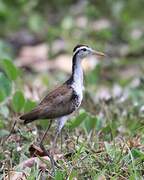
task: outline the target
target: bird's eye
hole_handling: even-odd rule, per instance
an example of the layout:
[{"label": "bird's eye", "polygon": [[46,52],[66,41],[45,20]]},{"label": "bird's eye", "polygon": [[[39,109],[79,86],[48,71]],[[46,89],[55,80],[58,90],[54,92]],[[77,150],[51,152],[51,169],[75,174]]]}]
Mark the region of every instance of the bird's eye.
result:
[{"label": "bird's eye", "polygon": [[84,48],[83,51],[86,51],[86,48]]}]

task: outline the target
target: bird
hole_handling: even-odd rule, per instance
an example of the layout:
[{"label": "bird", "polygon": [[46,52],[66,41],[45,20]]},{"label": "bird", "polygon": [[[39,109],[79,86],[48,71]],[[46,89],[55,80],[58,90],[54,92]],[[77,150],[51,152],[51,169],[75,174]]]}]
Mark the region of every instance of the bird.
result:
[{"label": "bird", "polygon": [[78,109],[80,107],[83,97],[83,91],[84,87],[83,82],[83,77],[82,60],[87,57],[91,55],[101,56],[105,56],[106,55],[102,52],[97,51],[92,49],[92,48],[87,45],[80,44],[75,46],[73,50],[72,63],[72,68],[70,77],[63,84],[46,95],[38,105],[31,111],[20,116],[20,120],[23,120],[23,124],[27,124],[39,119],[49,119],[50,122],[48,127],[42,139],[41,140],[41,145],[54,119],[57,119],[58,124],[56,132],[54,142],[53,140],[53,145],[55,146],[57,138],[65,124],[68,118],[68,116]]}]

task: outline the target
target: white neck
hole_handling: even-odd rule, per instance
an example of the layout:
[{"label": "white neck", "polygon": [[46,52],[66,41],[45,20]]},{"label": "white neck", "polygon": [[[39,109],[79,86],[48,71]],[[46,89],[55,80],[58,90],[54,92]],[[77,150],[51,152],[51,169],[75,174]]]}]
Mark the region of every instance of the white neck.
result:
[{"label": "white neck", "polygon": [[77,60],[76,60],[73,71],[73,83],[77,84],[79,86],[83,87],[83,71],[81,63],[82,60],[80,59],[78,59],[80,57],[77,57]]},{"label": "white neck", "polygon": [[77,58],[73,60],[73,81],[72,86],[74,90],[79,97],[80,102],[82,101],[83,95],[82,90],[83,92],[83,71],[81,63],[82,59],[81,61],[80,57],[76,56],[75,58]]}]

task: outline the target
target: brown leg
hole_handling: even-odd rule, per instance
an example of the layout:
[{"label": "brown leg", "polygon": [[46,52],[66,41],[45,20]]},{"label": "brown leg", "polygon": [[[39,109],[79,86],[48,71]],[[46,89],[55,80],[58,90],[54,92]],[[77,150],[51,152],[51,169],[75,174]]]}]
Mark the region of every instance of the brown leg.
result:
[{"label": "brown leg", "polygon": [[57,139],[59,134],[59,131],[56,131],[56,133],[53,143],[52,147],[53,145],[53,152],[56,146]]},{"label": "brown leg", "polygon": [[50,159],[52,170],[54,174],[55,172],[55,164],[57,166],[55,161],[54,161],[53,157],[49,151],[45,149],[44,144],[43,146],[43,142],[51,126],[52,122],[52,121],[51,119],[49,125],[42,138],[40,142],[40,147],[43,151]]},{"label": "brown leg", "polygon": [[61,153],[62,151],[62,147],[63,141],[62,132],[63,132],[62,129],[60,134],[61,136]]},{"label": "brown leg", "polygon": [[44,153],[49,157],[51,165],[52,171],[52,175],[54,173],[55,175],[55,166],[58,167],[58,166],[53,157],[53,155],[51,155],[51,153],[47,150],[45,148],[42,143],[41,145],[40,143],[40,146]]},{"label": "brown leg", "polygon": [[51,126],[52,122],[52,120],[50,120],[48,127],[43,136],[40,142],[40,144],[43,144],[43,142]]}]

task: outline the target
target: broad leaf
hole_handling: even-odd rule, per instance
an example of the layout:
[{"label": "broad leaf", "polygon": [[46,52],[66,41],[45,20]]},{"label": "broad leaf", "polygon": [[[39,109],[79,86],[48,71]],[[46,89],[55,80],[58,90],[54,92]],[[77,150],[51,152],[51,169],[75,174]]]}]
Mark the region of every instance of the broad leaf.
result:
[{"label": "broad leaf", "polygon": [[4,127],[4,122],[1,118],[0,120],[0,129],[3,129]]},{"label": "broad leaf", "polygon": [[19,73],[18,74],[18,70],[12,62],[13,61],[11,61],[7,59],[6,59],[2,61],[2,66],[7,75],[10,80],[15,80],[17,77]]},{"label": "broad leaf", "polygon": [[54,180],[63,180],[64,178],[64,173],[61,171],[57,170],[55,174]]},{"label": "broad leaf", "polygon": [[9,131],[5,130],[6,129],[1,129],[0,132],[0,138],[5,136],[9,134]]},{"label": "broad leaf", "polygon": [[28,99],[25,103],[24,108],[24,112],[26,112],[30,111],[36,106],[36,102],[29,100]]},{"label": "broad leaf", "polygon": [[14,95],[12,101],[12,106],[15,112],[20,112],[24,106],[25,100],[25,99],[22,92],[21,91],[17,91]]},{"label": "broad leaf", "polygon": [[131,150],[131,152],[134,158],[141,158],[139,159],[144,160],[144,153],[138,149],[135,148]]},{"label": "broad leaf", "polygon": [[4,100],[6,97],[10,95],[12,87],[11,82],[8,78],[7,80],[7,78],[4,74],[0,72],[0,102]]},{"label": "broad leaf", "polygon": [[73,129],[80,125],[85,119],[87,115],[88,114],[84,111],[86,110],[81,109],[78,116],[73,120],[71,121],[69,126],[71,130],[72,129]]},{"label": "broad leaf", "polygon": [[0,107],[0,113],[4,118],[8,118],[9,114],[9,110],[7,106],[3,105],[1,106]]},{"label": "broad leaf", "polygon": [[88,133],[94,128],[96,127],[97,119],[97,117],[93,117],[89,114],[87,114],[87,117],[85,121],[84,120],[84,125]]}]

